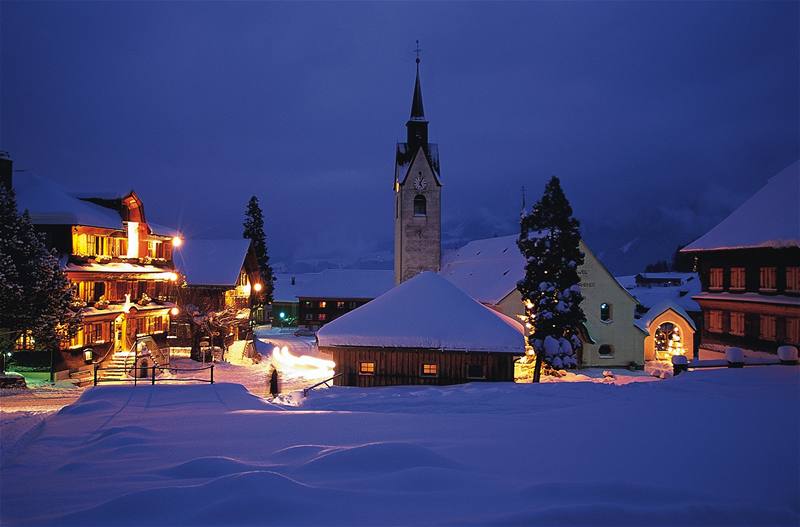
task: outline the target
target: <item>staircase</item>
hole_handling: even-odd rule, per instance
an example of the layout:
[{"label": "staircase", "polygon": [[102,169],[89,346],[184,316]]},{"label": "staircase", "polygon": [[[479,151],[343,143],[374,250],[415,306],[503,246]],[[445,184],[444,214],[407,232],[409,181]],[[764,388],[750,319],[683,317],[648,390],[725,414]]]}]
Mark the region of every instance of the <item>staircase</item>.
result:
[{"label": "staircase", "polygon": [[[134,366],[135,357],[133,352],[120,351],[114,353],[110,359],[103,362],[98,372],[98,380],[102,379],[105,382],[125,382],[132,378],[127,374]],[[110,367],[110,370],[105,369]]]}]

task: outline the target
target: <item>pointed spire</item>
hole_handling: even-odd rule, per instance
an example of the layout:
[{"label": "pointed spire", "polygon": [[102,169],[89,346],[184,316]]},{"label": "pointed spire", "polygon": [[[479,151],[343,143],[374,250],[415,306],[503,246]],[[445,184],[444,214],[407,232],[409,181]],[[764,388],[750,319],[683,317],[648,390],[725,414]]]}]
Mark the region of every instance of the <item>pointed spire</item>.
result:
[{"label": "pointed spire", "polygon": [[415,51],[417,55],[416,60],[416,78],[411,110],[411,120],[425,121],[422,95],[421,90],[419,69],[420,59],[420,50],[418,39],[416,42],[417,45]]}]

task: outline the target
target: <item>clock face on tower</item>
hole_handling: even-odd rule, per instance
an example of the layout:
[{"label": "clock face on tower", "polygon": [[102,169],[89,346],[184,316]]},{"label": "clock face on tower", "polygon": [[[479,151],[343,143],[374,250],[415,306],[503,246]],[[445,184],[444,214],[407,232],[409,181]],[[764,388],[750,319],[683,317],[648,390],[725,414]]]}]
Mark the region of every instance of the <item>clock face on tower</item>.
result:
[{"label": "clock face on tower", "polygon": [[423,191],[427,189],[427,182],[423,175],[420,174],[415,177],[414,182],[414,186],[417,191]]}]

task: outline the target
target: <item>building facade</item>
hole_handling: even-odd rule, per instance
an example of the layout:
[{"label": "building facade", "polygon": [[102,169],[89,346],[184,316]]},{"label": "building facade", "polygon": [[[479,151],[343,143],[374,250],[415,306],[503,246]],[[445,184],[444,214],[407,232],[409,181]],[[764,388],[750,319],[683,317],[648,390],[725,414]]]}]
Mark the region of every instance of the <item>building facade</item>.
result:
[{"label": "building facade", "polygon": [[[67,193],[51,182],[38,176],[26,175],[13,181],[20,211],[27,210],[35,227],[45,235],[46,242],[59,253],[63,269],[74,288],[76,304],[83,316],[82,327],[71,340],[62,344],[60,357],[53,366],[58,371],[65,370],[74,371],[89,364],[112,358],[115,353],[129,351],[138,338],[150,336],[164,346],[175,304],[178,274],[173,261],[173,247],[183,242],[178,233],[148,223],[141,200],[134,191],[110,197],[77,196]],[[22,335],[16,345],[16,352],[32,352],[38,350],[30,335]]]},{"label": "building facade", "polygon": [[800,163],[796,162],[768,180],[767,184],[714,228],[681,250],[694,258],[701,278],[702,291],[693,297],[701,307],[703,314],[701,346],[734,346],[775,353],[781,344],[800,345]]},{"label": "building facade", "polygon": [[423,271],[439,272],[441,257],[441,194],[442,186],[440,176],[438,145],[430,143],[428,139],[428,122],[424,114],[419,72],[419,58],[417,58],[417,67],[410,119],[406,124],[407,134],[406,142],[397,144],[393,187],[395,196],[394,203],[394,281],[398,284]]}]

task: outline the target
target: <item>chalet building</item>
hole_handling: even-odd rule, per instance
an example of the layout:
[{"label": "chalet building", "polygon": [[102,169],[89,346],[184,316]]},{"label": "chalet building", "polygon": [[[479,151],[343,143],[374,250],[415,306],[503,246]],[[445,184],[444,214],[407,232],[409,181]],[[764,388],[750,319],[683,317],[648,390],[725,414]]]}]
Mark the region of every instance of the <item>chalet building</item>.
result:
[{"label": "chalet building", "polygon": [[[63,268],[74,289],[83,317],[83,326],[71,341],[63,343],[60,359],[55,366],[56,371],[69,370],[74,371],[86,365],[113,358],[115,353],[128,351],[138,338],[150,336],[164,346],[172,314],[175,310],[177,271],[173,263],[173,248],[183,241],[176,231],[147,222],[143,202],[134,191],[110,196],[76,195],[68,193],[47,179],[32,175],[14,178],[13,183],[20,211],[27,210],[35,227],[45,235],[47,243],[60,254]],[[37,347],[29,335],[22,335],[15,346],[18,352],[34,351]],[[26,357],[22,356],[16,360],[25,361]]]},{"label": "chalet building", "polygon": [[735,346],[774,353],[781,344],[800,345],[800,162],[795,162],[770,179],[765,186],[710,231],[685,247],[682,252],[694,257],[702,284],[702,291],[694,297],[702,310],[704,320],[701,337],[701,345]]},{"label": "chalet building", "polygon": [[331,355],[336,365],[336,385],[362,387],[413,384],[444,385],[475,381],[514,381],[514,360],[524,354],[524,333],[521,324],[479,303],[451,283],[435,273],[423,271],[363,306],[322,327],[317,333],[320,351]]},{"label": "chalet building", "polygon": [[[581,279],[582,306],[586,319],[582,333],[583,347],[578,357],[580,367],[643,367],[646,360],[657,359],[655,352],[646,352],[645,341],[648,337],[654,337],[663,321],[650,313],[650,324],[642,324],[641,315],[649,310],[641,308],[638,301],[617,281],[581,239],[580,246],[586,261],[577,269]],[[473,241],[458,249],[446,254],[442,263],[442,275],[480,302],[516,320],[525,312],[521,295],[516,285],[525,275],[525,259],[519,251],[516,234]],[[671,324],[685,328],[681,339],[693,338],[694,332],[691,317],[678,305],[669,304]],[[695,347],[685,343],[676,353],[692,356]]]},{"label": "chalet building", "polygon": [[[193,345],[204,336],[218,346],[229,345],[234,341],[247,338],[251,323],[263,323],[270,307],[263,305],[264,284],[250,239],[192,239],[175,250],[175,263],[181,274],[182,282],[178,290],[177,300],[181,315],[173,322],[174,336],[178,345]],[[217,336],[193,334],[189,317],[199,314],[205,314],[216,313],[220,321],[226,323],[226,330]]]},{"label": "chalet building", "polygon": [[313,274],[317,275],[306,281],[304,286],[297,290],[298,312],[298,325],[314,330],[367,303],[393,287],[393,272],[388,270],[340,269],[330,269]]}]

